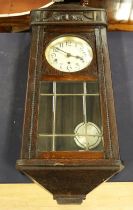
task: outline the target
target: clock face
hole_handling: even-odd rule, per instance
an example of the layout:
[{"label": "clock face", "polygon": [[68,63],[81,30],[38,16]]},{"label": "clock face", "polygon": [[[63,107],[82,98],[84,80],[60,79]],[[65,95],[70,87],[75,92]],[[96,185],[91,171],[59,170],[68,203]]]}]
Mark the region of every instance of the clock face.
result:
[{"label": "clock face", "polygon": [[59,37],[54,40],[46,47],[45,54],[46,59],[49,64],[54,68],[60,71],[65,72],[76,72],[81,70],[89,66],[93,58],[93,52],[91,46],[84,40],[78,37],[69,35],[65,36]]}]

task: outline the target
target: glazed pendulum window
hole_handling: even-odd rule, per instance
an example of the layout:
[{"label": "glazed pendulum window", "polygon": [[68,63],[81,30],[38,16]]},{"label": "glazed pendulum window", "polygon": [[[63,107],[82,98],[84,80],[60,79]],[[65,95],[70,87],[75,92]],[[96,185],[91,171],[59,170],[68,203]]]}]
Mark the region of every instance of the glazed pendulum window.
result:
[{"label": "glazed pendulum window", "polygon": [[101,117],[98,86],[97,80],[96,82],[47,82],[44,81],[40,83],[40,95],[39,110],[38,131],[38,135],[37,148],[38,152],[51,151],[103,151],[103,138]]}]

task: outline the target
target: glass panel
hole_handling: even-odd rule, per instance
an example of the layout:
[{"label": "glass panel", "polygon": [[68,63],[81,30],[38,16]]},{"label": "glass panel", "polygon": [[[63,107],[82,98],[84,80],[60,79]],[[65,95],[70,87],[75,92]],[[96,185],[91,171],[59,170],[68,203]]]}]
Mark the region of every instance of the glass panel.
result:
[{"label": "glass panel", "polygon": [[86,104],[87,110],[86,108],[87,116],[87,122],[92,122],[97,125],[100,129],[102,129],[101,116],[100,110],[99,97],[97,96],[93,97],[95,96],[87,96],[86,99]]},{"label": "glass panel", "polygon": [[86,82],[87,92],[87,94],[98,94],[99,93],[98,88],[98,82]]},{"label": "glass panel", "polygon": [[58,84],[57,82],[57,94],[83,94],[83,86],[81,82],[68,82],[70,83],[66,82],[62,83],[63,82],[59,82]]},{"label": "glass panel", "polygon": [[50,137],[48,136],[39,136],[38,139],[37,149],[39,152],[48,151],[52,151],[53,144],[53,140],[51,136]]},{"label": "glass panel", "polygon": [[55,133],[58,134],[73,134],[74,132],[75,127],[81,122],[83,122],[83,110],[82,108],[83,104],[82,100],[82,96],[57,96],[56,114],[56,126]]},{"label": "glass panel", "polygon": [[[90,151],[102,151],[103,149],[103,145],[102,140],[92,141],[95,144],[87,145],[89,144],[84,144],[85,140],[84,142],[83,139],[88,138],[92,139],[92,137],[92,136],[88,137],[90,136],[84,137],[86,136],[80,136],[80,138],[79,139],[74,136],[55,136],[55,150],[53,150],[53,137],[44,135],[38,137],[37,151],[38,150],[39,152],[50,151]],[[93,136],[93,138],[95,138],[95,136]],[[99,138],[101,138],[100,135]],[[90,142],[90,141],[91,140],[87,141]]]},{"label": "glass panel", "polygon": [[53,130],[52,126],[53,124],[53,115],[52,104],[53,98],[50,96],[42,96],[40,97],[39,112],[38,127],[38,133],[52,134]]},{"label": "glass panel", "polygon": [[41,82],[40,90],[40,94],[52,94],[53,92],[53,83],[51,82]]},{"label": "glass panel", "polygon": [[96,151],[102,151],[103,149],[102,123],[101,116],[100,107],[100,103],[98,91],[98,86],[97,82],[41,82],[40,93],[39,113],[38,126],[38,138],[37,147],[38,151],[89,151],[87,150]]},{"label": "glass panel", "polygon": [[58,136],[55,138],[56,142],[56,151],[78,151],[79,149],[78,145],[75,143],[74,138],[73,136],[65,136],[67,137],[62,136]]}]

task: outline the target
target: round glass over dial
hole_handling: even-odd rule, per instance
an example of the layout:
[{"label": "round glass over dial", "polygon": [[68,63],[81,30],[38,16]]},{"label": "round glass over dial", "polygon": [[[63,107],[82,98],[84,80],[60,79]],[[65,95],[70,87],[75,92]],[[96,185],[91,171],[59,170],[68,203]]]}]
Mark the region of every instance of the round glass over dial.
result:
[{"label": "round glass over dial", "polygon": [[91,122],[86,122],[88,123],[81,122],[83,123],[78,124],[75,129],[74,131],[75,133],[75,137],[74,139],[77,145],[82,148],[86,150],[94,149],[95,148],[99,145],[102,140],[102,136],[101,131],[97,125]]},{"label": "round glass over dial", "polygon": [[75,36],[66,35],[68,36],[64,36],[56,38],[56,39],[49,43],[49,44],[46,48],[45,52],[45,56],[48,63],[54,68],[60,71],[65,72],[76,72],[81,70],[89,66],[93,58],[93,52],[91,47],[85,40]]}]

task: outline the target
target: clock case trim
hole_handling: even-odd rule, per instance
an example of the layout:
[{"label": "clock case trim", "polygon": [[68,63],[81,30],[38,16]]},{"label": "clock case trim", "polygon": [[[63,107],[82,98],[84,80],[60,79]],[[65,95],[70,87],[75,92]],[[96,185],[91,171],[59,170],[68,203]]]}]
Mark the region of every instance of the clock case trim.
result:
[{"label": "clock case trim", "polygon": [[[74,4],[65,5],[63,4],[61,5],[60,16],[59,15],[59,11],[55,4],[45,9],[32,10],[31,13],[31,25],[56,25],[67,25],[69,22],[69,25],[73,25],[71,24],[78,25],[76,24],[81,25],[104,25],[104,27],[107,23],[107,18],[106,13],[104,9],[91,8],[78,5]],[[66,11],[66,7],[70,9]],[[49,10],[51,14],[50,16],[49,14]],[[36,14],[36,15],[33,14],[37,13]],[[41,11],[43,10],[44,12]]]},{"label": "clock case trim", "polygon": [[[105,155],[104,159],[91,159],[89,160],[85,158],[82,159],[73,157],[72,159],[59,158],[47,159],[42,159],[36,158],[36,137],[38,110],[35,105],[38,104],[39,82],[41,77],[42,65],[42,56],[39,55],[43,53],[43,43],[45,35],[45,31],[59,32],[63,33],[64,22],[54,22],[57,28],[52,28],[53,21],[48,23],[35,21],[38,10],[32,12],[32,20],[34,15],[35,17],[34,22],[32,22],[32,36],[29,67],[27,89],[24,124],[23,125],[23,136],[21,154],[20,160],[17,161],[17,168],[24,173],[31,177],[31,179],[35,180],[52,193],[59,203],[81,203],[87,193],[108,178],[120,171],[123,167],[121,163],[119,155],[118,138],[115,113],[110,66],[107,44],[105,22],[102,23],[89,21],[84,23],[76,21],[73,27],[71,19],[66,21],[67,27],[64,32],[65,33],[79,33],[79,26],[81,31],[88,33],[92,30],[94,31],[96,39],[96,44],[98,72],[101,107],[103,122],[105,122],[103,130],[105,130],[104,138],[105,140]],[[69,5],[64,6],[63,12],[68,13],[68,8],[72,11],[76,12],[80,10],[79,7],[71,10]],[[49,7],[47,11],[49,15],[52,15],[51,11],[55,10],[56,4],[55,6]],[[95,9],[81,7],[83,11],[94,12]],[[62,6],[57,5],[56,12],[60,13]],[[99,9],[100,12],[105,14],[104,10]],[[39,14],[43,12],[45,10],[39,10]],[[83,187],[80,183],[83,178]],[[76,172],[77,176],[74,177]]]}]

